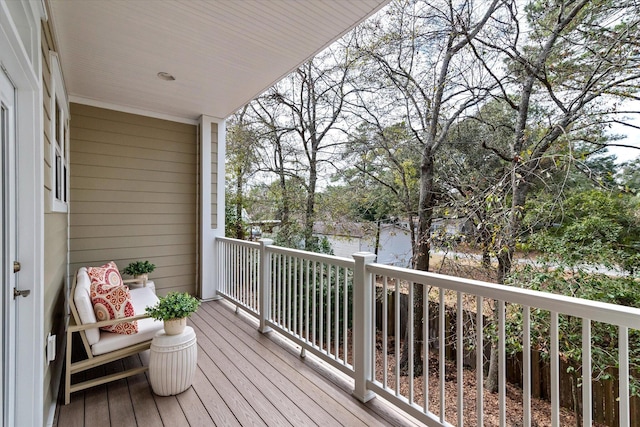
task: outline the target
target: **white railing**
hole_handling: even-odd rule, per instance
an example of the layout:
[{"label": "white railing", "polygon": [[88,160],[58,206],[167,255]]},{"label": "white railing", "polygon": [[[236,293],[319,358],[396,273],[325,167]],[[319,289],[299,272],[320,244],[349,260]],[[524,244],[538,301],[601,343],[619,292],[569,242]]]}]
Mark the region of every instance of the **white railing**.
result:
[{"label": "white railing", "polygon": [[[474,405],[465,409],[464,366],[464,348],[485,349],[483,332],[487,324],[487,306],[497,321],[498,371],[498,423],[502,426],[511,425],[506,416],[506,333],[507,316],[522,316],[522,426],[531,426],[533,421],[531,384],[532,310],[549,312],[549,348],[551,409],[545,424],[560,426],[560,374],[559,319],[582,319],[582,420],[584,426],[592,426],[592,353],[591,326],[595,321],[616,327],[618,332],[619,389],[617,395],[620,426],[637,425],[640,420],[630,420],[629,375],[629,329],[640,330],[640,310],[632,308],[483,282],[377,264],[373,254],[359,253],[348,259],[277,247],[265,239],[259,244],[218,238],[219,294],[259,318],[261,331],[276,330],[311,352],[354,379],[354,396],[365,402],[378,394],[429,426],[459,425],[484,425],[484,369],[476,369]],[[475,366],[487,366],[483,351],[475,351]],[[423,298],[422,313],[415,313],[414,303],[419,295]],[[454,395],[446,387],[447,376],[456,379]],[[447,362],[445,351],[449,347],[456,348],[453,360]],[[437,360],[436,374],[429,374],[428,360]],[[403,313],[399,296],[404,294],[409,301]],[[424,319],[420,332],[416,330],[415,317]],[[407,354],[407,366],[401,366],[399,355]],[[416,364],[426,360],[423,376]],[[453,318],[453,333],[449,333],[448,316]],[[406,317],[407,328],[401,331],[401,317]],[[464,417],[473,413],[474,423]],[[428,392],[435,382],[436,393]],[[431,327],[428,319],[434,319],[435,327]],[[468,310],[476,310],[470,318]],[[475,325],[465,326],[471,320]]]},{"label": "white railing", "polygon": [[238,307],[257,317],[259,313],[260,289],[259,275],[261,266],[260,247],[259,243],[223,238],[216,239],[217,267],[218,295],[222,296],[233,302]]},{"label": "white railing", "polygon": [[353,378],[352,356],[353,352],[349,336],[353,297],[352,288],[354,260],[273,246],[267,239],[257,243],[225,238],[217,238],[219,295],[260,319],[262,331],[274,329],[290,338],[305,351],[309,351]]}]

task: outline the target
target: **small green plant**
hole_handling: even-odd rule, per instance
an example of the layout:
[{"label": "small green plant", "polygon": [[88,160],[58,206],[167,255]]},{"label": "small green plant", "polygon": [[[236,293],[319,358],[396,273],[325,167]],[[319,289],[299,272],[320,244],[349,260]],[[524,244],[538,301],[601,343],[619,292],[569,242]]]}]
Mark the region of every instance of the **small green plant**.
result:
[{"label": "small green plant", "polygon": [[139,261],[131,262],[128,266],[123,269],[122,273],[134,276],[151,273],[155,270],[155,265],[146,260],[144,261]]},{"label": "small green plant", "polygon": [[151,317],[157,320],[168,320],[188,317],[197,310],[200,304],[200,301],[187,293],[172,292],[163,297],[159,298],[159,302],[154,306],[150,306],[146,307],[146,313]]}]

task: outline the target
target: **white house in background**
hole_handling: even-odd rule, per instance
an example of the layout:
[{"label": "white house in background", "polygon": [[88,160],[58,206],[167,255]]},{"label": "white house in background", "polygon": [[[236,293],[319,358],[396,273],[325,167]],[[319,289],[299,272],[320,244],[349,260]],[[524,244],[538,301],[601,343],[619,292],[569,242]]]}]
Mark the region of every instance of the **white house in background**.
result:
[{"label": "white house in background", "polygon": [[[378,263],[403,267],[409,267],[412,259],[412,251],[410,231],[407,225],[402,223],[381,223],[379,230],[379,239],[377,239],[378,230],[375,223],[337,223],[317,222],[314,227],[314,235],[327,238],[336,256],[349,257],[354,253],[362,251],[376,253]],[[376,251],[376,240],[378,240],[378,247]]]}]

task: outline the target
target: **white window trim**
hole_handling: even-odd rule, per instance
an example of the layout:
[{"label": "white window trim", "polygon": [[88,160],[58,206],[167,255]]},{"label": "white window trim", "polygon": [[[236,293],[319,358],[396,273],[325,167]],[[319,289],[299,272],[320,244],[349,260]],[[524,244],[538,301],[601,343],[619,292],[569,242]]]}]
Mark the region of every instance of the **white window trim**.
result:
[{"label": "white window trim", "polygon": [[[51,150],[50,154],[51,164],[51,211],[56,212],[68,212],[69,196],[69,131],[69,122],[70,118],[68,101],[58,55],[56,52],[50,51],[51,82],[50,87],[51,102],[50,107],[51,121],[50,126],[51,134]],[[56,155],[58,150],[57,146],[57,142],[61,134],[63,139],[63,151],[60,156],[65,176],[63,180],[63,199],[59,199],[56,195],[57,178]],[[60,124],[65,131],[56,128],[56,124]],[[57,116],[59,110],[62,116],[61,121]],[[60,108],[58,109],[56,103]]]}]

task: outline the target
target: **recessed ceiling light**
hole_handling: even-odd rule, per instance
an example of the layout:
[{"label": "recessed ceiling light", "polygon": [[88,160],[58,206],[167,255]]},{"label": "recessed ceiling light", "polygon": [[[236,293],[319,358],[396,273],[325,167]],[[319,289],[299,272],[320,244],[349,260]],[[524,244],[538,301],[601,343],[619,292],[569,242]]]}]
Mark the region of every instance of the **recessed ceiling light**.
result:
[{"label": "recessed ceiling light", "polygon": [[157,74],[158,78],[159,78],[166,81],[174,81],[175,79],[175,77],[169,73],[165,72],[158,72]]}]

